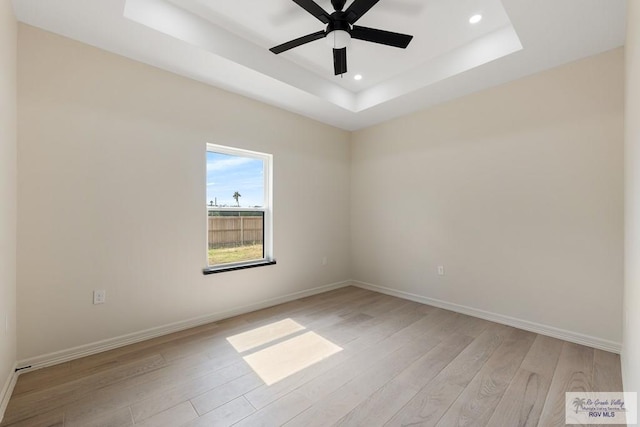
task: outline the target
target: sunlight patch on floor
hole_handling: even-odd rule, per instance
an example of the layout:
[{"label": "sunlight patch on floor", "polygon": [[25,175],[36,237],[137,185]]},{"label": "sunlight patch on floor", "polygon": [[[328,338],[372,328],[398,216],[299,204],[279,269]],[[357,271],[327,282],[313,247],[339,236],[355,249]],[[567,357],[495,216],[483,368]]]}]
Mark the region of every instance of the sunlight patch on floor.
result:
[{"label": "sunlight patch on floor", "polygon": [[342,348],[313,332],[307,332],[244,357],[245,360],[267,385],[271,385],[324,359],[343,350]]},{"label": "sunlight patch on floor", "polygon": [[293,320],[288,318],[274,323],[245,332],[227,338],[227,341],[240,353],[244,352],[292,334],[299,331],[306,329],[306,328]]},{"label": "sunlight patch on floor", "polygon": [[242,357],[267,385],[271,385],[341,351],[343,349],[313,331],[307,331],[306,327],[291,319],[287,318],[270,324],[228,337],[227,341],[240,353],[244,353]]}]

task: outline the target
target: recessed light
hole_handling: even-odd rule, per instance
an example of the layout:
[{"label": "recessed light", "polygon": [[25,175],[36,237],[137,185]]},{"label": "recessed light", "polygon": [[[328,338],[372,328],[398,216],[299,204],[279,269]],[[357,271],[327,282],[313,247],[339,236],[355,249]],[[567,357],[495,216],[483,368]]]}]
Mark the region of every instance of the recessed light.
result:
[{"label": "recessed light", "polygon": [[355,80],[357,81],[362,80],[363,76],[359,74],[356,74],[354,77]]},{"label": "recessed light", "polygon": [[469,22],[472,24],[475,24],[481,21],[482,19],[482,15],[478,14],[475,14],[469,18]]}]

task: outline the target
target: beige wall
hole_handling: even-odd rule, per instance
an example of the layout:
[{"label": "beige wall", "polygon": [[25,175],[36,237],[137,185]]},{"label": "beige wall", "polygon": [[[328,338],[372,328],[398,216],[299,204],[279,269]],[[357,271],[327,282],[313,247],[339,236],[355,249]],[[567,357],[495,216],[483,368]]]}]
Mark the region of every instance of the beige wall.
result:
[{"label": "beige wall", "polygon": [[[19,34],[19,225],[18,266],[19,360],[194,318],[222,312],[349,279],[349,134],[326,125],[21,24]],[[274,157],[274,250],[278,265],[204,277],[206,239],[205,196],[205,142],[271,153]],[[107,304],[92,306],[93,289],[107,290]],[[328,257],[328,266],[322,266],[322,256]]]},{"label": "beige wall", "polygon": [[[351,278],[368,283],[557,328],[615,343],[620,343],[623,269],[623,52],[618,49],[352,134],[346,132],[23,25],[19,28],[19,231],[18,242],[19,360],[23,360],[196,317],[223,312]],[[205,277],[204,160],[205,141],[275,154],[275,266]],[[93,307],[90,296],[94,289],[107,289],[107,304]],[[436,276],[436,266],[445,265],[446,276]],[[297,236],[310,234],[309,241],[301,242]],[[329,266],[321,266],[322,256],[328,256]]]},{"label": "beige wall", "polygon": [[[10,379],[16,359],[16,212],[17,207],[16,178],[16,118],[17,110],[16,106],[17,26],[10,0],[0,0],[0,420],[2,416],[2,401],[4,388]],[[5,324],[8,323],[8,331]]]},{"label": "beige wall", "polygon": [[[623,50],[617,49],[355,133],[352,139],[352,230],[352,277],[358,281],[560,329],[620,344],[623,268]],[[445,266],[445,276],[437,276],[437,265]]]},{"label": "beige wall", "polygon": [[625,218],[625,271],[623,344],[622,363],[625,391],[640,392],[640,2],[633,0],[628,0],[627,40],[625,48],[626,67],[625,142],[625,199],[626,203]]}]

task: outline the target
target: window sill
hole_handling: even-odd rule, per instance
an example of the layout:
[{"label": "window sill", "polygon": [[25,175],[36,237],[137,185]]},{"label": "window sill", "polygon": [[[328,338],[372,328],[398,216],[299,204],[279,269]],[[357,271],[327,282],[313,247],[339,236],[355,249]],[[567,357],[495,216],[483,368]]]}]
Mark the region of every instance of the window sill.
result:
[{"label": "window sill", "polygon": [[216,267],[208,267],[203,270],[203,274],[207,275],[240,270],[259,267],[267,266],[276,264],[276,260],[262,260],[255,262],[249,263],[224,266]]}]

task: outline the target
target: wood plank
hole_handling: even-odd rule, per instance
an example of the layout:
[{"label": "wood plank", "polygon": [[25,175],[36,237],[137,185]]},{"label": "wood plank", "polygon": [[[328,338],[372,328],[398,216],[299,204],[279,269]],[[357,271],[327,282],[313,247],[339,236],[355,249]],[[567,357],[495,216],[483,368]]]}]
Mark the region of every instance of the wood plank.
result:
[{"label": "wood plank", "polygon": [[487,425],[498,427],[507,425],[532,427],[538,425],[540,416],[562,348],[563,342],[554,338],[538,335],[531,348],[489,421]]},{"label": "wood plank", "polygon": [[252,372],[235,380],[228,382],[190,400],[199,415],[205,414],[247,393],[257,387],[263,384],[259,376]]},{"label": "wood plank", "polygon": [[117,410],[96,416],[73,420],[69,421],[65,419],[64,427],[124,427],[133,426],[134,422],[129,408],[125,407]]},{"label": "wood plank", "polygon": [[435,425],[480,370],[493,353],[501,344],[513,328],[495,324],[492,324],[468,346],[429,383],[416,394],[386,425],[402,425],[415,423],[421,425]]},{"label": "wood plank", "polygon": [[[102,388],[69,406],[65,411],[66,421],[91,416],[97,416],[103,413],[131,405],[154,396],[162,392],[168,392],[174,386],[193,379],[198,378],[226,368],[206,359],[203,363],[198,355],[197,357],[181,359],[181,364],[175,364],[135,377],[129,378],[119,383]],[[192,359],[196,363],[189,363]]]},{"label": "wood plank", "polygon": [[13,391],[13,396],[16,397],[22,394],[34,391],[41,390],[43,386],[53,384],[61,378],[66,378],[70,372],[70,362],[64,363],[21,374],[18,379]]},{"label": "wood plank", "polygon": [[594,351],[593,391],[604,392],[623,392],[623,387],[621,377],[621,367],[620,356],[616,354],[596,349]]},{"label": "wood plank", "polygon": [[514,329],[511,333],[489,358],[482,368],[447,411],[436,425],[441,427],[458,426],[484,426],[492,415],[508,386],[534,341],[536,334],[522,330]]},{"label": "wood plank", "polygon": [[224,427],[233,425],[255,411],[255,408],[243,397],[239,397],[229,402],[186,424],[185,427],[209,427],[213,426],[218,427]]},{"label": "wood plank", "polygon": [[392,379],[427,352],[438,344],[436,340],[430,341],[417,341],[409,343],[371,366],[365,371],[326,397],[316,402],[309,408],[285,424],[286,426],[313,427],[320,427],[333,424],[350,411],[366,398]]},{"label": "wood plank", "polygon": [[6,418],[0,424],[3,427],[64,427],[64,411],[61,409],[56,409],[50,412],[30,417],[25,418],[12,424],[8,424]]},{"label": "wood plank", "polygon": [[[255,412],[238,422],[234,427],[278,427],[283,425],[288,421],[311,406],[314,403],[307,397],[295,390],[293,390],[277,401]],[[286,402],[281,406],[278,402]]]},{"label": "wood plank", "polygon": [[[414,340],[424,334],[426,328],[433,328],[438,326],[424,316],[411,312],[396,315],[391,323],[396,331],[385,339],[380,341],[346,361],[325,375],[316,378],[300,387],[297,391],[306,396],[314,402],[320,399],[363,372],[373,365]],[[406,321],[395,322],[399,319],[403,319]]]},{"label": "wood plank", "polygon": [[[215,371],[205,376],[175,382],[174,386],[168,389],[160,388],[145,399],[135,403],[130,407],[135,421],[139,422],[156,414],[172,407],[182,402],[192,399],[221,385],[251,372],[251,370],[245,363],[240,363]],[[132,399],[127,399],[130,404]]]},{"label": "wood plank", "polygon": [[551,426],[564,425],[565,419],[565,392],[582,392],[592,390],[594,349],[576,344],[565,342],[547,395],[540,419],[539,425]]},{"label": "wood plank", "polygon": [[365,298],[375,296],[375,293],[353,287],[345,287],[329,292],[307,297],[242,315],[235,317],[244,321],[248,327],[258,322],[262,322],[265,319],[274,318],[272,319],[284,318],[284,316],[292,316],[316,311],[320,308],[325,308],[337,304],[341,301],[353,301],[361,298]]},{"label": "wood plank", "polygon": [[19,396],[11,400],[5,417],[7,423],[19,420],[27,416],[31,416],[47,412],[61,406],[65,406],[81,399],[94,391],[111,384],[117,383],[128,378],[132,378],[157,369],[165,363],[163,358],[157,354],[143,359],[80,379],[70,383]]},{"label": "wood plank", "polygon": [[[386,337],[405,326],[414,319],[422,318],[432,313],[426,313],[422,310],[417,309],[415,303],[405,301],[404,303],[396,304],[393,308],[374,316],[370,320],[360,323],[349,328],[332,329],[330,334],[324,336],[339,345],[344,345],[351,341],[357,339],[363,334],[369,333],[374,329],[382,337]],[[384,303],[383,300],[378,303]]]},{"label": "wood plank", "polygon": [[153,427],[173,427],[181,425],[198,418],[198,415],[190,402],[185,402],[155,415],[140,423],[136,423],[136,426]]},{"label": "wood plank", "polygon": [[467,346],[472,342],[473,338],[461,333],[455,333],[409,366],[398,375],[368,397],[338,421],[337,426],[367,425],[372,427],[382,425],[389,420],[406,404],[411,400],[419,390],[427,384]]}]

